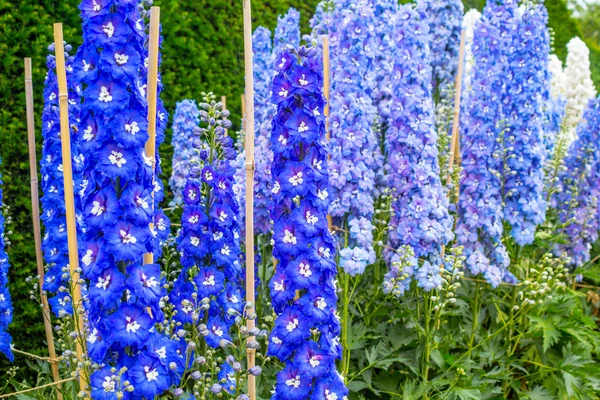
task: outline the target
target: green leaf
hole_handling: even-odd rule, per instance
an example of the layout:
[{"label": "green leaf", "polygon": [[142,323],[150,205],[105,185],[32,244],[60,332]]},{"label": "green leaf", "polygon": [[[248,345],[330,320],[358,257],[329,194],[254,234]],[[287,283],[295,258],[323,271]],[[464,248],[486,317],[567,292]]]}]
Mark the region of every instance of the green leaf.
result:
[{"label": "green leaf", "polygon": [[529,400],[549,400],[554,399],[550,391],[541,386],[536,386],[533,390],[525,392],[525,393]]},{"label": "green leaf", "polygon": [[354,380],[347,384],[348,389],[352,392],[358,392],[364,389],[370,388],[369,387],[369,386],[366,382],[359,380]]},{"label": "green leaf", "polygon": [[534,330],[541,330],[543,339],[543,351],[545,352],[553,345],[558,342],[561,336],[561,332],[555,326],[552,319],[548,319],[539,317],[531,316],[530,318],[534,325]]},{"label": "green leaf", "polygon": [[462,388],[464,389],[455,389],[454,392],[456,393],[457,397],[463,400],[477,400],[481,399],[481,394],[479,390],[473,389],[468,389]]}]

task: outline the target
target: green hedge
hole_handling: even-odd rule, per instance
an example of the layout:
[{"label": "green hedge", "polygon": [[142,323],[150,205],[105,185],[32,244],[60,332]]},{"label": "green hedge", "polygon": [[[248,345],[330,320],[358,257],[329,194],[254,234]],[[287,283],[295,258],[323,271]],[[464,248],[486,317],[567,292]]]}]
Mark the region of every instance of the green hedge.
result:
[{"label": "green hedge", "polygon": [[[8,249],[12,265],[10,277],[15,309],[11,332],[17,347],[31,351],[44,351],[42,320],[39,309],[28,297],[29,288],[25,281],[26,277],[35,274],[34,248],[31,226],[23,80],[23,57],[33,58],[34,84],[39,157],[41,98],[47,48],[52,41],[52,23],[63,22],[65,39],[75,47],[80,44],[80,22],[77,8],[78,0],[0,0],[0,137],[0,155],[3,160],[2,172],[5,184],[5,202],[11,206],[14,222],[11,239],[13,245]],[[162,97],[169,111],[173,111],[176,102],[184,98],[199,98],[200,91],[211,91],[228,97],[228,106],[233,112],[232,121],[239,121],[240,98],[243,88],[243,51],[241,1],[214,0],[208,1],[155,0],[155,5],[160,6],[164,38],[162,74],[165,90]],[[318,0],[291,2],[281,0],[253,1],[253,27],[261,25],[274,29],[278,14],[284,14],[291,4],[301,12],[304,32]],[[579,33],[562,0],[547,0],[552,25],[556,35],[556,52],[564,58],[566,41]],[[166,143],[162,149],[163,159],[169,160],[173,150]],[[483,0],[469,0],[467,6],[481,8]],[[0,373],[8,368],[6,362],[0,359]],[[164,163],[166,176],[170,170],[168,161]],[[23,357],[17,357],[17,362],[23,366]],[[600,75],[595,66],[596,78]],[[596,51],[594,61],[599,58]]]}]

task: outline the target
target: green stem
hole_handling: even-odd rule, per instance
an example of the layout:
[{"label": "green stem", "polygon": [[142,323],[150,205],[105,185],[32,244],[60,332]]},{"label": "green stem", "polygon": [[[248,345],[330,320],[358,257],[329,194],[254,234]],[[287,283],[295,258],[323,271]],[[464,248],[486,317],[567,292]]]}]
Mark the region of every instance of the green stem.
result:
[{"label": "green stem", "polygon": [[344,377],[348,375],[350,362],[350,350],[348,344],[349,317],[350,291],[349,293],[350,280],[350,276],[344,272],[343,277],[343,325],[342,338],[343,354],[342,363],[343,369],[342,369]]},{"label": "green stem", "polygon": [[468,347],[468,353],[470,357],[472,351],[475,337],[478,326],[479,314],[481,306],[480,299],[480,283],[476,281],[475,288],[475,294],[472,307],[472,320],[473,318],[471,333],[469,340]]},{"label": "green stem", "polygon": [[431,345],[430,336],[431,332],[430,303],[430,293],[424,293],[424,337],[424,349],[421,370],[423,385],[425,392],[423,396],[424,400],[428,400],[428,382],[429,362],[431,351]]}]

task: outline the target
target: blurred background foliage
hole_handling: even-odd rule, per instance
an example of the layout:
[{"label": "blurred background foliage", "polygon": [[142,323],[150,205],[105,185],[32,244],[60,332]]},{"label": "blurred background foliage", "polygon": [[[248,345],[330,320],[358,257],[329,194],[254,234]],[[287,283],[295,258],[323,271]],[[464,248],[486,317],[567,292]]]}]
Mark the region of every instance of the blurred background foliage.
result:
[{"label": "blurred background foliage", "polygon": [[[42,106],[42,94],[47,46],[53,41],[52,23],[63,22],[65,38],[75,49],[81,43],[78,0],[0,0],[0,123],[0,155],[4,163],[0,168],[5,184],[5,202],[10,206],[14,224],[10,226],[12,246],[8,250],[11,261],[10,281],[14,304],[14,320],[11,330],[16,348],[45,355],[44,335],[40,309],[29,297],[30,286],[24,280],[36,271],[31,219],[23,73],[23,57],[32,57],[39,159],[41,144],[40,121]],[[155,5],[160,6],[164,40],[162,73],[165,90],[162,95],[168,110],[172,113],[176,102],[185,98],[198,98],[201,91],[211,91],[218,95],[225,95],[234,123],[240,120],[240,96],[244,87],[241,1],[225,0],[199,0],[191,1],[169,0],[155,0]],[[573,36],[580,36],[590,47],[594,82],[600,86],[600,5],[580,3],[568,5],[564,0],[546,0],[554,41],[555,52],[563,62],[566,57],[566,44]],[[308,23],[318,0],[296,2],[281,0],[256,0],[252,3],[254,28],[261,25],[274,30],[278,15],[285,13],[291,5],[301,11],[303,34],[308,32]],[[170,132],[167,132],[167,141],[161,149],[163,160],[163,180],[170,175]],[[465,0],[465,8],[483,8],[486,0]],[[15,364],[22,367],[19,376],[27,376],[26,361],[18,356]],[[0,357],[0,371],[6,371],[9,365]]]}]

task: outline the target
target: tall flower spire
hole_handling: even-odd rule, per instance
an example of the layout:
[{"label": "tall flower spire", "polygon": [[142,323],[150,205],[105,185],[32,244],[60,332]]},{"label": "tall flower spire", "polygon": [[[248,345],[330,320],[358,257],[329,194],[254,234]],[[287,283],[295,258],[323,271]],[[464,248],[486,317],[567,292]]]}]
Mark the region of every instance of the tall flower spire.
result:
[{"label": "tall flower spire", "polygon": [[275,59],[283,49],[286,46],[298,47],[300,43],[300,14],[295,8],[290,8],[284,16],[278,16],[277,25],[274,34],[272,59]]},{"label": "tall flower spire", "polygon": [[[386,151],[390,165],[389,182],[392,192],[392,217],[390,222],[389,243],[395,250],[408,245],[416,256],[423,259],[422,265],[412,265],[413,271],[404,271],[409,277],[415,273],[420,287],[429,290],[442,284],[439,272],[441,248],[452,238],[452,220],[448,213],[448,199],[443,189],[439,175],[437,136],[433,121],[434,114],[431,87],[431,70],[429,56],[427,19],[422,6],[405,5],[400,7],[397,33],[394,37],[397,50],[394,66],[390,125],[386,134]],[[401,283],[404,290],[394,290],[400,294],[409,286],[410,278]],[[391,262],[397,262],[397,255],[391,255]],[[392,291],[392,285],[387,284],[386,288]],[[389,274],[385,280],[393,278]]]},{"label": "tall flower spire", "polygon": [[373,28],[368,25],[374,18],[373,9],[367,1],[351,1],[341,0],[336,2],[334,18],[340,24],[332,35],[331,62],[332,71],[331,110],[330,124],[331,128],[331,157],[329,163],[331,192],[332,200],[328,210],[335,224],[348,231],[349,235],[341,252],[341,264],[345,271],[351,275],[361,274],[368,264],[375,262],[375,252],[373,248],[373,229],[371,221],[374,211],[373,193],[375,188],[376,155],[378,151],[377,140],[373,130],[376,114],[376,110],[370,96],[375,86],[373,67],[375,53],[371,47],[374,40]]},{"label": "tall flower spire", "polygon": [[466,264],[471,272],[476,275],[481,273],[494,286],[498,286],[503,280],[513,281],[514,277],[507,269],[510,261],[502,240],[503,234],[503,162],[505,155],[498,142],[503,131],[501,124],[504,115],[502,97],[506,73],[509,69],[508,54],[512,46],[513,35],[516,30],[516,21],[517,5],[515,0],[489,0],[479,21],[475,26],[472,48],[474,64],[470,78],[472,90],[466,94],[465,107],[461,123],[463,134],[461,149],[462,169],[458,207],[458,218],[456,232],[458,245],[464,246],[464,253],[467,258]]},{"label": "tall flower spire", "polygon": [[[145,155],[144,146],[148,138],[146,90],[144,61],[146,57],[144,20],[136,1],[122,0],[107,2],[84,0],[80,6],[83,22],[83,44],[76,55],[75,70],[85,87],[81,121],[79,128],[81,146],[86,162],[84,174],[85,186],[81,193],[87,227],[81,246],[83,276],[89,280],[89,291],[85,299],[89,328],[87,340],[89,357],[94,362],[105,366],[91,376],[92,396],[96,398],[114,394],[129,392],[138,397],[153,398],[169,388],[184,363],[178,352],[164,352],[165,341],[170,341],[155,328],[162,320],[161,300],[164,294],[160,266],[156,264],[142,265],[143,253],[159,251],[161,235],[168,233],[168,220],[151,205],[156,201],[157,205],[162,196],[162,188],[156,181],[151,159],[157,154]],[[166,116],[159,103],[157,144],[161,142]],[[149,229],[152,221],[157,231]]]},{"label": "tall flower spire", "polygon": [[323,86],[321,57],[315,48],[300,47],[297,51],[290,48],[279,55],[274,67],[278,72],[273,83],[273,98],[278,107],[270,142],[274,150],[273,172],[274,204],[272,215],[274,222],[274,256],[280,261],[270,284],[272,301],[277,317],[269,342],[268,354],[276,357],[285,363],[284,369],[277,374],[277,381],[272,400],[291,400],[343,398],[349,393],[335,367],[335,361],[342,354],[338,339],[340,325],[336,312],[336,270],[333,241],[327,227],[326,215],[329,202],[327,156],[324,140],[325,132]]}]

